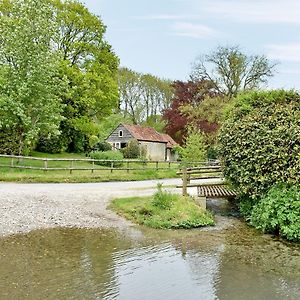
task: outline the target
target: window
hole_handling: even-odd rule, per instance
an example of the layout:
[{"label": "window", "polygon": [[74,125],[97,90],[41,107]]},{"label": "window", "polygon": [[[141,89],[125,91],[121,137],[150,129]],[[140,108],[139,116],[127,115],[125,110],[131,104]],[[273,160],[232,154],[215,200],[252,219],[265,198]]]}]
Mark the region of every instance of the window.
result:
[{"label": "window", "polygon": [[123,137],[123,130],[119,130],[119,137]]}]

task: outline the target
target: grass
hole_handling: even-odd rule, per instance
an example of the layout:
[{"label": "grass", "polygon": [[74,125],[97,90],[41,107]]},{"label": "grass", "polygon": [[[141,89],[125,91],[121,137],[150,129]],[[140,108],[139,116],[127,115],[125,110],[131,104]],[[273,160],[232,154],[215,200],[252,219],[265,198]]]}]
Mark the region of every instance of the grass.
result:
[{"label": "grass", "polygon": [[[78,182],[94,182],[115,181],[146,180],[151,179],[174,178],[176,177],[177,165],[172,165],[169,170],[165,164],[162,166],[161,162],[158,167],[164,167],[165,169],[155,170],[146,168],[154,168],[155,165],[149,163],[145,166],[137,163],[131,163],[129,168],[141,168],[141,170],[119,170],[113,170],[113,172],[108,168],[101,166],[95,165],[95,169],[93,173],[89,170],[73,170],[71,175],[69,170],[51,170],[45,171],[41,170],[21,169],[5,167],[0,167],[0,181],[17,182],[43,183]],[[32,152],[30,156],[41,158],[57,158],[80,159],[84,159],[86,158],[84,154],[74,154],[70,153],[54,154],[36,152]],[[24,159],[18,163],[16,159],[14,159],[14,164],[18,164],[23,166],[40,167],[40,168],[44,167],[44,162]],[[70,162],[60,161],[48,161],[48,168],[70,168]],[[91,163],[82,161],[78,162],[74,161],[73,166],[75,168],[91,168]],[[12,159],[0,157],[0,165],[10,165]],[[97,168],[101,168],[103,170],[97,170]],[[124,163],[124,168],[127,166]]]},{"label": "grass", "polygon": [[109,207],[122,216],[140,225],[143,225],[154,228],[175,229],[185,229],[201,227],[210,225],[214,225],[214,220],[212,214],[204,210],[196,204],[191,197],[184,197],[176,194],[172,194],[161,190],[161,186],[154,195],[149,197],[135,197],[114,199]]}]

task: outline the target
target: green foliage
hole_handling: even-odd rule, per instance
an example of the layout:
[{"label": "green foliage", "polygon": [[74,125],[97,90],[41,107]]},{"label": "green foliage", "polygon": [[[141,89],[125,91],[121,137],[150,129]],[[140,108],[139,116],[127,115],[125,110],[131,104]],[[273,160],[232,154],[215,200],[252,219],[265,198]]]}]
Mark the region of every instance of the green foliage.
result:
[{"label": "green foliage", "polygon": [[193,162],[206,160],[207,155],[206,153],[204,141],[205,138],[203,133],[202,132],[198,130],[193,128],[189,128],[187,138],[186,136],[185,146],[178,150],[182,159],[182,161],[187,162]]},{"label": "green foliage", "polygon": [[96,161],[95,164],[96,164],[109,167],[111,166],[111,162],[109,161],[114,161],[113,164],[114,167],[119,167],[123,165],[123,163],[119,160],[123,160],[124,158],[122,153],[118,151],[108,151],[100,152],[94,151],[89,154],[92,159],[103,160],[110,160],[108,161]]},{"label": "green foliage", "polygon": [[126,147],[122,149],[122,152],[124,156],[124,158],[132,159],[137,158],[139,158],[141,153],[140,148],[140,146],[137,140],[133,139],[128,142]]},{"label": "green foliage", "polygon": [[19,146],[18,133],[16,127],[14,130],[8,129],[4,129],[0,130],[0,154],[15,155],[17,155],[19,152]]},{"label": "green foliage", "polygon": [[164,80],[149,74],[142,74],[131,70],[127,68],[120,68],[119,71],[118,80],[120,100],[119,107],[122,113],[125,118],[129,117],[132,123],[136,124],[149,123],[155,123],[158,129],[162,127],[162,122],[157,119],[158,115],[162,114],[163,110],[169,107],[173,94],[173,89],[169,80]]},{"label": "green foliage", "polygon": [[220,147],[219,152],[221,156],[224,168],[224,175],[239,191],[242,194],[248,195],[253,198],[258,198],[272,186],[277,183],[284,182],[292,184],[298,184],[300,180],[300,158],[299,154],[300,146],[300,126],[299,122],[300,118],[300,98],[299,94],[293,91],[276,90],[265,92],[253,92],[240,95],[236,100],[227,114],[227,119],[219,135]]},{"label": "green foliage", "polygon": [[300,190],[299,186],[294,186],[290,187],[282,184],[273,187],[268,192],[261,200],[259,203],[254,206],[250,219],[252,225],[266,233],[278,233],[285,238],[292,241],[300,241]]},{"label": "green foliage", "polygon": [[242,52],[238,46],[219,46],[217,49],[206,55],[200,56],[196,61],[193,68],[192,77],[194,79],[208,80],[212,82],[218,92],[231,98],[235,96],[240,92],[259,88],[263,84],[267,83],[268,79],[274,75],[274,69],[276,65],[270,62],[266,56],[260,55],[249,56]]},{"label": "green foliage", "polygon": [[[60,129],[64,138],[67,142],[67,146],[68,151],[90,151],[95,144],[95,136],[97,137],[101,134],[101,129],[98,125],[98,121],[112,113],[113,109],[116,109],[118,105],[117,71],[119,62],[117,57],[112,50],[110,45],[104,40],[105,26],[100,18],[90,12],[82,3],[72,0],[65,1],[57,0],[53,0],[54,8],[57,14],[56,24],[59,35],[55,42],[58,48],[64,56],[60,62],[60,73],[67,78],[69,83],[67,87],[62,94],[62,101],[64,105],[63,116],[68,120],[60,125]],[[79,136],[81,141],[77,140]]]},{"label": "green foliage", "polygon": [[111,143],[110,145],[108,142],[100,142],[98,143],[94,146],[94,151],[103,151],[101,152],[107,151],[111,151],[112,149]]},{"label": "green foliage", "polygon": [[65,142],[61,136],[59,135],[49,136],[51,137],[44,136],[40,137],[37,144],[36,149],[38,151],[46,153],[61,153],[65,151],[66,150],[65,146]]},{"label": "green foliage", "polygon": [[156,193],[154,197],[149,197],[141,198],[139,197],[116,199],[112,201],[111,208],[123,216],[140,224],[154,228],[175,229],[187,229],[200,227],[214,225],[214,220],[211,213],[204,211],[196,204],[192,198],[182,196],[175,194],[171,194],[161,190]]},{"label": "green foliage", "polygon": [[174,201],[176,201],[176,199],[177,195],[169,193],[169,192],[162,190],[162,184],[157,184],[157,191],[154,195],[151,204],[156,207],[163,210],[170,209],[172,206]]},{"label": "green foliage", "polygon": [[45,0],[16,0],[11,2],[9,6],[0,5],[0,34],[1,38],[0,53],[0,117],[0,129],[18,127],[17,131],[19,142],[19,153],[29,150],[33,148],[40,134],[58,133],[58,127],[61,120],[61,111],[62,107],[59,100],[59,94],[65,86],[64,76],[59,80],[58,63],[60,59],[60,55],[52,50],[50,46],[56,34],[55,23],[55,16],[49,1]]}]

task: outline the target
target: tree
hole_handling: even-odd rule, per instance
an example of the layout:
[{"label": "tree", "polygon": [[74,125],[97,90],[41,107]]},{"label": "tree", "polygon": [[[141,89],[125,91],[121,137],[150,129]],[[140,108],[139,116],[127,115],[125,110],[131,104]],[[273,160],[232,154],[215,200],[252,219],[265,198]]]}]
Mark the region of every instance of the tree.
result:
[{"label": "tree", "polygon": [[183,108],[187,105],[193,109],[198,107],[206,98],[215,98],[218,94],[215,89],[213,83],[204,80],[195,82],[193,81],[184,82],[180,81],[175,81],[173,84],[174,91],[174,96],[171,103],[170,107],[164,110],[163,119],[167,122],[165,129],[166,131],[177,143],[182,144],[184,143],[184,138],[187,133],[187,125],[191,123],[197,127],[201,130],[206,133],[214,132],[218,128],[217,124],[213,122],[209,122],[206,118],[195,119],[193,115],[186,113]]},{"label": "tree", "polygon": [[52,0],[57,14],[57,29],[59,33],[58,38],[54,41],[57,49],[62,52],[63,57],[61,61],[61,74],[68,78],[69,84],[62,96],[62,101],[65,106],[63,113],[65,120],[61,123],[62,139],[66,144],[69,151],[83,151],[99,133],[99,128],[98,121],[109,115],[117,108],[118,102],[117,72],[119,61],[117,57],[113,52],[110,45],[103,38],[106,28],[100,18],[90,13],[84,5],[75,0],[69,0],[65,1],[57,0]]},{"label": "tree", "polygon": [[56,34],[54,14],[51,6],[47,0],[16,0],[11,2],[7,1],[2,2],[0,9],[0,67],[1,71],[0,78],[0,129],[4,131],[10,131],[17,137],[19,144],[18,155],[33,148],[39,135],[58,134],[59,123],[62,119],[61,114],[61,105],[59,99],[59,94],[64,86],[64,79],[59,80],[58,75],[58,69],[59,53],[54,53],[51,49],[51,41]]},{"label": "tree", "polygon": [[161,115],[163,110],[168,107],[173,94],[173,90],[170,81],[161,79],[150,74],[144,74],[133,71],[127,68],[121,68],[119,71],[119,81],[120,109],[125,117],[129,116],[134,124],[146,123],[150,120],[160,120],[157,116]]},{"label": "tree", "polygon": [[191,126],[188,129],[187,136],[185,142],[185,146],[181,148],[180,149],[180,154],[182,158],[182,161],[187,162],[196,162],[206,160],[207,156],[205,148],[205,143],[204,138],[205,140],[203,133],[198,129]]},{"label": "tree", "polygon": [[193,80],[208,80],[212,82],[217,91],[221,94],[231,98],[235,96],[241,91],[257,89],[263,84],[267,83],[268,79],[274,75],[274,69],[276,64],[270,62],[265,55],[259,55],[249,56],[240,51],[239,46],[221,47],[221,46],[211,53],[198,58],[194,64],[192,75]]}]

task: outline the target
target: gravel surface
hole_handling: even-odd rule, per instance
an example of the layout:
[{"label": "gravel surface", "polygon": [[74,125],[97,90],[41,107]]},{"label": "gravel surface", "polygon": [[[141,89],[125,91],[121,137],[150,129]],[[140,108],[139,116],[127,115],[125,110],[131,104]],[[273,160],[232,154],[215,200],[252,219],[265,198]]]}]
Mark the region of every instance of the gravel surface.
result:
[{"label": "gravel surface", "polygon": [[[119,216],[107,209],[107,207],[111,199],[119,197],[134,196],[143,196],[152,194],[154,191],[158,182],[168,185],[175,185],[180,183],[180,179],[169,179],[167,180],[157,180],[133,182],[81,183],[83,184],[32,184],[0,183],[0,214],[1,218],[0,227],[0,236],[5,236],[18,233],[22,233],[37,229],[41,229],[57,227],[84,227],[88,228],[97,227],[102,227],[106,228],[111,227],[122,228],[133,225]],[[179,193],[181,189],[173,189]]]}]

